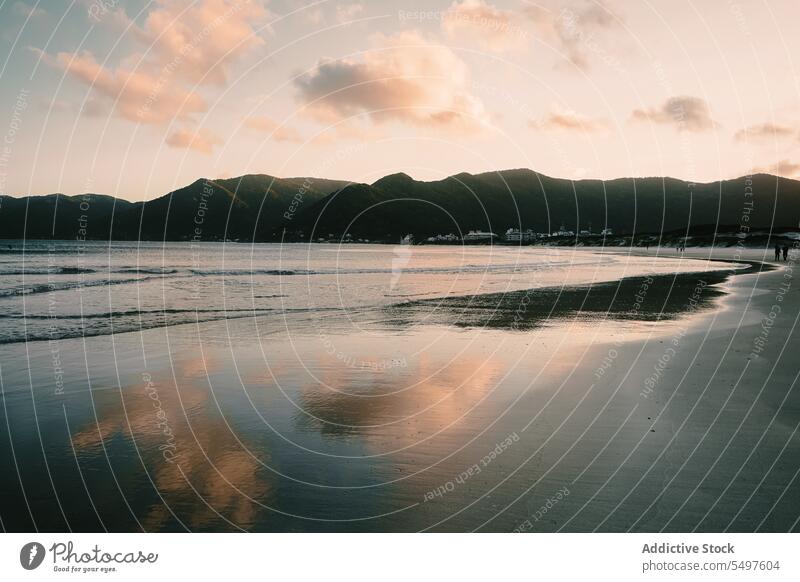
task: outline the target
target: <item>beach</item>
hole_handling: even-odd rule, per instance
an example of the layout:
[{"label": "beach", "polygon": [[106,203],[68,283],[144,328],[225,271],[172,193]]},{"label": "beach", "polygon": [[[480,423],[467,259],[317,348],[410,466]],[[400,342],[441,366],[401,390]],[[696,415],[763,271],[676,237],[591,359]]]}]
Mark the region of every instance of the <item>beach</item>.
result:
[{"label": "beach", "polygon": [[[2,345],[0,465],[5,475],[0,518],[9,531],[573,531],[799,531],[800,458],[797,335],[800,296],[788,261],[762,273],[763,251],[689,249],[681,259],[671,248],[646,251],[613,276],[586,276],[587,269],[604,272],[595,252],[619,261],[625,250],[570,250],[563,270],[536,274],[545,281],[535,288],[477,262],[474,280],[440,270],[432,274],[459,292],[375,302],[375,272],[352,272],[337,289],[347,309],[293,309],[149,326],[83,337],[70,335]],[[685,268],[644,271],[642,264],[658,265],[681,260]],[[403,267],[380,272],[393,294],[402,294],[390,281]],[[357,288],[370,304],[349,302],[348,288]],[[431,270],[411,270],[412,286],[419,286]],[[264,294],[287,295],[285,289],[264,289]],[[405,260],[396,249],[388,260]],[[593,260],[570,268],[591,253]]]}]

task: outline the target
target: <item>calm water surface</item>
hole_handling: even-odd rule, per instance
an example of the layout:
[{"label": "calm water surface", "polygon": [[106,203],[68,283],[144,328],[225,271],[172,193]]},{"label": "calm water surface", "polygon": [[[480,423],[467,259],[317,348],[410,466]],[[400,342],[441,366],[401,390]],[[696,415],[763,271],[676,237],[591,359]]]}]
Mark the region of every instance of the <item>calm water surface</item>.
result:
[{"label": "calm water surface", "polygon": [[[535,530],[625,529],[630,515],[647,507],[649,497],[634,498],[610,520],[602,521],[619,496],[601,493],[589,507],[583,504],[613,472],[630,448],[616,445],[648,433],[650,409],[631,413],[636,391],[594,390],[594,372],[613,344],[622,362],[632,357],[623,346],[673,333],[679,323],[561,320],[527,331],[433,325],[424,319],[399,323],[389,307],[409,301],[610,281],[626,276],[709,270],[708,263],[671,258],[660,260],[586,251],[534,248],[173,244],[169,245],[26,243],[0,253],[1,349],[0,467],[3,472],[0,519],[7,530],[171,531],[200,530],[323,531],[512,530],[528,519]],[[629,458],[631,465],[650,463],[656,449],[640,449]],[[539,511],[560,493],[557,511]],[[641,527],[660,525],[658,515]]]},{"label": "calm water surface", "polygon": [[549,248],[431,246],[263,244],[251,245],[213,243],[95,243],[12,241],[0,250],[0,343],[30,340],[47,340],[105,334],[183,323],[299,311],[359,310],[413,300],[612,281],[624,276],[708,270],[707,262],[665,258],[655,262],[649,258]]}]

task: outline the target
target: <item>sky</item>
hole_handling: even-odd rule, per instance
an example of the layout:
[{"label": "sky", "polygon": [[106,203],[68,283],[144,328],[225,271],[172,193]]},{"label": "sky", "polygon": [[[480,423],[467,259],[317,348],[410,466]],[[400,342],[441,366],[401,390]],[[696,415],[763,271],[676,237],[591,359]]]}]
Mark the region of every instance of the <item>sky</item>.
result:
[{"label": "sky", "polygon": [[464,172],[474,173],[524,167],[555,177],[610,179],[625,176],[670,176],[703,183],[762,171],[800,179],[800,4],[794,0],[496,0],[309,1],[305,0],[0,0],[0,195],[104,193],[132,200],[148,200],[204,177],[213,179],[260,173],[281,177],[312,176],[370,183],[387,174],[403,172],[424,181]]}]

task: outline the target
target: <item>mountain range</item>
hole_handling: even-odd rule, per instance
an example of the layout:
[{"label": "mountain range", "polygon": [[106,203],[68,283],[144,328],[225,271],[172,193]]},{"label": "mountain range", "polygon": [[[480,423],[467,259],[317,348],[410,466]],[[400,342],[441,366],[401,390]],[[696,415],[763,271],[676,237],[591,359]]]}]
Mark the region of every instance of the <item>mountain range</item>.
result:
[{"label": "mountain range", "polygon": [[501,233],[510,228],[532,229],[537,232],[551,232],[559,229],[599,231],[608,228],[625,235],[703,230],[796,229],[800,220],[800,181],[763,174],[697,185],[673,178],[623,178],[611,180],[568,180],[549,177],[525,168],[478,174],[461,173],[438,181],[418,181],[403,173],[389,175],[369,185],[316,178],[277,178],[265,175],[249,175],[228,179],[200,179],[191,184],[147,202],[132,202],[99,194],[30,196],[19,198],[0,195],[0,239],[49,239],[207,241],[223,240],[254,241],[304,240],[345,236],[391,242],[409,233],[419,238],[439,234],[463,234],[473,229]]}]

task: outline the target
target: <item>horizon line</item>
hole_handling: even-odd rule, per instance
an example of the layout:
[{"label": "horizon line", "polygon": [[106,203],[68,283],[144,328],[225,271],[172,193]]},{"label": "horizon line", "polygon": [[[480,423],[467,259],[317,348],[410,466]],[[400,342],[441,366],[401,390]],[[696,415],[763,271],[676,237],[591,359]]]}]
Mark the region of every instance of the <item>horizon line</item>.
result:
[{"label": "horizon line", "polygon": [[472,173],[465,171],[447,175],[439,179],[425,180],[418,179],[403,171],[393,172],[380,177],[371,183],[349,180],[307,175],[280,177],[264,173],[248,173],[230,177],[219,177],[215,178],[199,177],[190,182],[149,199],[133,200],[123,196],[117,196],[100,192],[81,192],[73,194],[69,194],[62,192],[52,192],[40,194],[16,194],[0,193],[0,197],[19,199],[55,196],[64,196],[70,198],[85,196],[105,196],[133,203],[152,201],[204,180],[215,182],[231,180],[239,180],[251,176],[262,176],[280,181],[313,179],[347,183],[347,185],[355,185],[359,184],[371,186],[383,179],[393,176],[405,175],[415,182],[424,183],[432,183],[439,182],[465,174],[471,176],[478,176],[488,174],[498,174],[519,171],[528,171],[543,177],[555,180],[561,180],[574,183],[593,181],[602,182],[611,182],[621,180],[643,180],[647,179],[672,180],[698,185],[707,185],[721,182],[738,180],[749,177],[764,176],[796,182],[800,182],[800,178],[792,178],[762,171],[737,175],[729,178],[721,178],[709,181],[694,181],[669,175],[629,176],[621,176],[609,179],[585,177],[575,179],[552,176],[526,167],[520,167]]}]

